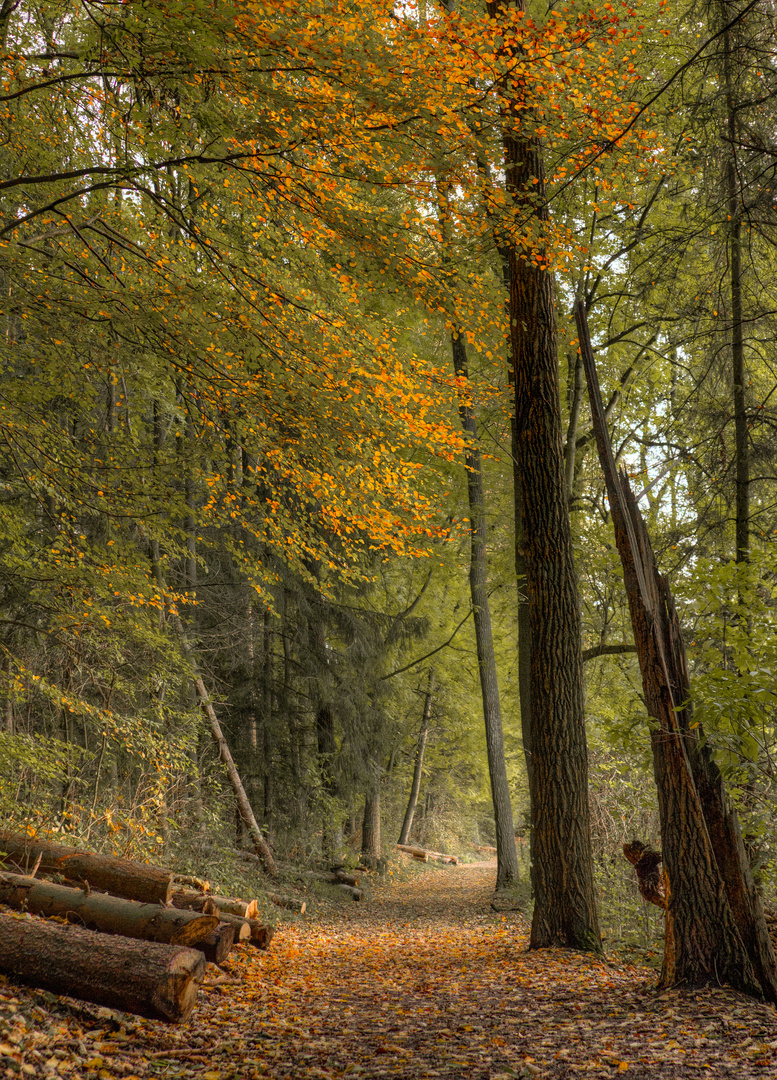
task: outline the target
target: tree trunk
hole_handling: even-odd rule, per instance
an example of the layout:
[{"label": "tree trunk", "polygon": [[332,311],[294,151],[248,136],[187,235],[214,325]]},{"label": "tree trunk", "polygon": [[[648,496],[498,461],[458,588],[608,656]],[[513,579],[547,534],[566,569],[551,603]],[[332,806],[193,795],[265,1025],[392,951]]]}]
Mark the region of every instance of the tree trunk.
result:
[{"label": "tree trunk", "polygon": [[646,709],[657,723],[650,729],[662,832],[662,854],[667,877],[666,934],[661,987],[726,983],[738,989],[777,1003],[777,963],[745,853],[735,813],[728,801],[721,777],[699,725],[693,723],[690,687],[683,641],[670,590],[656,565],[647,531],[625,474],[618,477],[606,429],[583,303],[577,305],[579,339],[586,366],[593,420],[621,560],[641,670]]},{"label": "tree trunk", "polygon": [[[547,270],[545,231],[548,223],[542,143],[531,131],[532,117],[520,87],[506,88],[501,89],[507,191],[523,226],[531,233],[525,248],[508,237],[510,333],[515,409],[515,470],[522,513],[531,656],[531,728],[532,880],[535,901],[530,947],[566,946],[602,952],[594,894],[579,609],[565,481],[552,274]],[[525,1],[490,0],[487,11],[494,20],[510,7],[525,11]]]},{"label": "tree trunk", "polygon": [[176,1022],[187,1019],[195,1006],[198,988],[205,974],[206,962],[204,955],[198,950],[93,933],[78,927],[57,925],[42,920],[0,915],[0,971],[14,979],[59,995],[66,995],[153,1019]]},{"label": "tree trunk", "polygon": [[[462,427],[469,440],[466,458],[468,501],[470,520],[470,562],[469,579],[485,727],[486,741],[495,825],[497,853],[497,890],[518,883],[520,875],[515,840],[515,832],[505,757],[501,707],[488,592],[488,571],[485,497],[480,450],[474,413],[470,403],[459,397],[459,414]],[[454,371],[459,378],[468,379],[469,375],[465,341],[461,333],[453,333],[452,340]]]},{"label": "tree trunk", "polygon": [[190,946],[195,945],[216,927],[218,920],[216,916],[172,909],[158,904],[141,903],[116,897],[106,893],[75,889],[20,875],[0,873],[0,903],[16,909],[47,917],[61,917],[94,931],[161,943]]},{"label": "tree trunk", "polygon": [[168,903],[173,890],[173,874],[150,865],[132,860],[79,851],[51,841],[36,840],[20,835],[0,833],[0,861],[17,866],[23,871],[29,871],[40,858],[39,869],[46,874],[60,874],[72,881],[88,882],[91,888],[144,903]]},{"label": "tree trunk", "polygon": [[374,868],[378,863],[381,857],[381,819],[380,796],[380,778],[376,776],[365,798],[365,802],[362,831],[361,862]]},{"label": "tree trunk", "polygon": [[421,727],[418,739],[411,790],[398,843],[402,845],[407,843],[411,832],[413,820],[420,790],[424,754],[428,735],[433,697],[435,676],[434,669],[430,667],[428,675],[428,682],[424,702]]},{"label": "tree trunk", "polygon": [[231,784],[240,816],[246,826],[255,850],[267,873],[273,877],[278,876],[271,850],[259,828],[252,809],[214,709],[201,677],[195,673],[194,683],[202,706],[208,717],[212,734],[218,748],[220,758],[224,764]]},{"label": "tree trunk", "polygon": [[747,563],[750,556],[750,461],[748,424],[746,406],[746,373],[744,351],[742,282],[742,217],[736,155],[737,138],[737,113],[734,85],[734,68],[736,61],[731,39],[731,31],[727,30],[723,35],[723,71],[726,95],[726,149],[725,182],[728,217],[729,277],[731,315],[731,345],[735,447],[735,557],[737,563]]}]

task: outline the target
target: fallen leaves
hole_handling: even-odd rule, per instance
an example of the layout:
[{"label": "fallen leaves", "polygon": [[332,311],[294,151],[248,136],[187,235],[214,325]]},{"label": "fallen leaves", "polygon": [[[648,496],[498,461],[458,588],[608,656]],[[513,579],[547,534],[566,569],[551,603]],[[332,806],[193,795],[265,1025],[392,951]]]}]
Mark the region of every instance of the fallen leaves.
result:
[{"label": "fallen leaves", "polygon": [[528,928],[519,914],[491,911],[495,864],[455,867],[432,867],[408,882],[377,886],[372,901],[362,905],[345,904],[318,920],[282,927],[268,953],[233,952],[220,973],[214,967],[191,1022],[177,1029],[0,982],[0,1077],[87,1080],[334,1080],[353,1078],[504,1080],[625,1077],[629,1080],[672,1080],[734,1076],[743,1080],[777,1073],[777,1015],[773,1009],[723,989],[655,994],[653,971],[558,950],[527,953]]}]

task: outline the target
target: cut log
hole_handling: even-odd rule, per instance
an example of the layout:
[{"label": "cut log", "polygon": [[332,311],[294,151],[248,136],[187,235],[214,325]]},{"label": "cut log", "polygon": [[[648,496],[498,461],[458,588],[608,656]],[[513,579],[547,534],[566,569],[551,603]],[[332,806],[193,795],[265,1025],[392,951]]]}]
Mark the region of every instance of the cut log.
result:
[{"label": "cut log", "polygon": [[201,951],[210,963],[221,963],[231,951],[235,941],[235,929],[233,925],[221,922],[201,941],[197,945],[197,949]]},{"label": "cut log", "polygon": [[40,872],[47,874],[60,874],[71,881],[88,882],[93,889],[145,903],[168,903],[173,890],[173,876],[170,872],[138,861],[80,851],[54,842],[34,839],[21,835],[0,833],[0,862],[16,866],[24,873],[39,860]]},{"label": "cut log", "polygon": [[0,971],[14,979],[59,995],[66,995],[153,1019],[175,1022],[183,1021],[191,1014],[206,968],[206,959],[199,950],[94,933],[79,927],[56,924],[28,916],[0,915]]},{"label": "cut log", "polygon": [[249,943],[255,947],[263,951],[267,950],[275,934],[275,927],[263,923],[259,920],[249,919],[250,932]]},{"label": "cut log", "polygon": [[363,890],[356,888],[344,883],[343,883],[336,886],[337,888],[351,896],[352,900],[359,901],[363,898]]},{"label": "cut log", "polygon": [[300,899],[295,897],[284,896],[277,894],[267,894],[268,898],[272,904],[283,909],[296,911],[300,914],[305,914],[306,910],[306,901]]},{"label": "cut log", "polygon": [[192,875],[174,874],[173,878],[175,887],[188,886],[200,892],[206,893],[210,892],[210,882],[206,879],[202,879]]},{"label": "cut log", "polygon": [[453,855],[429,850],[410,845],[397,844],[398,849],[411,855],[420,861],[425,861],[433,860],[442,862],[446,864],[458,865],[459,861],[458,857]]},{"label": "cut log", "polygon": [[214,910],[208,907],[209,901],[217,911],[247,919],[257,918],[258,910],[257,900],[247,900],[223,897],[210,893],[179,889],[173,892],[170,902],[177,908],[195,911]]},{"label": "cut log", "polygon": [[219,919],[214,915],[204,915],[191,911],[181,911],[156,904],[145,904],[90,890],[66,887],[39,879],[0,872],[0,903],[16,909],[47,917],[59,916],[88,929],[137,939],[177,945],[195,945],[217,926]]}]

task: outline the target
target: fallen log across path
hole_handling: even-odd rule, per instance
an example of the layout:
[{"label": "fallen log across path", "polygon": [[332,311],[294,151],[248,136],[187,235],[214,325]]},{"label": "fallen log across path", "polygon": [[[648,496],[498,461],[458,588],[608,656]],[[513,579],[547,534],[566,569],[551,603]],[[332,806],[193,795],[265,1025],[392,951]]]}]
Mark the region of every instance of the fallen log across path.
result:
[{"label": "fallen log across path", "polygon": [[0,971],[14,979],[59,995],[66,995],[149,1018],[171,1022],[183,1021],[190,1015],[196,1002],[198,988],[206,972],[206,958],[200,950],[95,933],[75,926],[61,925],[28,916],[0,915]]},{"label": "fallen log across path", "polygon": [[437,861],[452,865],[458,865],[459,861],[457,856],[430,850],[411,845],[397,844],[397,848],[402,851],[413,856],[417,860],[426,862],[430,860]]},{"label": "fallen log across path", "polygon": [[38,879],[0,871],[0,902],[15,909],[46,917],[62,917],[87,929],[137,939],[175,945],[195,945],[215,929],[219,922],[218,916],[143,903],[116,897],[106,893],[69,887]]},{"label": "fallen log across path", "polygon": [[60,874],[71,881],[89,883],[89,888],[145,903],[168,903],[173,891],[173,876],[171,872],[138,861],[80,851],[55,842],[33,839],[26,836],[0,832],[0,862],[17,867],[24,873],[37,865],[43,874]]}]

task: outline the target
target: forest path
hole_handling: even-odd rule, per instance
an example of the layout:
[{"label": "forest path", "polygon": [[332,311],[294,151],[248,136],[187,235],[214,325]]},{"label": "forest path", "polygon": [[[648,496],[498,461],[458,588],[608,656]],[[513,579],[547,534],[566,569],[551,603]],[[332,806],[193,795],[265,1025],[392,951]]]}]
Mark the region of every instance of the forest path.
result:
[{"label": "forest path", "polygon": [[558,950],[527,953],[528,925],[518,913],[495,913],[491,908],[496,862],[452,867],[433,864],[408,880],[380,885],[365,902],[346,904],[329,917],[281,929],[269,952],[256,963],[256,978],[240,988],[225,988],[224,1004],[213,1002],[194,1028],[225,1027],[225,1040],[200,1075],[217,1080],[367,1078],[501,1080],[518,1077],[611,1077],[624,1072],[627,1078],[777,1077],[777,1015],[772,1009],[723,990],[655,995],[655,972]]},{"label": "forest path", "polygon": [[[408,880],[379,884],[365,902],[337,904],[329,914],[281,926],[268,953],[239,949],[228,957],[229,981],[213,984],[218,969],[211,968],[194,1014],[181,1028],[129,1017],[2,983],[0,993],[0,1076],[66,1077],[72,1080],[329,1080],[373,1078],[475,1080],[625,1076],[626,1080],[736,1077],[740,1080],[777,1078],[777,1012],[727,990],[655,994],[655,972],[556,950],[527,953],[528,926],[518,913],[495,913],[490,907],[495,877],[495,863],[452,867],[429,866]],[[4,1068],[10,1050],[25,1067]]]}]

